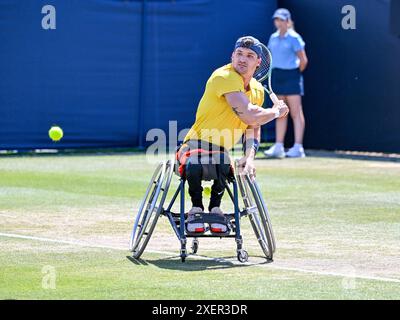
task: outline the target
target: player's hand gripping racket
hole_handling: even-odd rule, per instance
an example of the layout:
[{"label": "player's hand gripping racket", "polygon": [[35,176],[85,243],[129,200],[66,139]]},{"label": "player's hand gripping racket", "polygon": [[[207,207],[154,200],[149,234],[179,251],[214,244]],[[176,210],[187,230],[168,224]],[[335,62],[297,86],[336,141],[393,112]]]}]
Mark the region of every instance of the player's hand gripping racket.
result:
[{"label": "player's hand gripping racket", "polygon": [[254,74],[254,78],[260,82],[264,82],[266,79],[268,84],[264,85],[264,88],[269,95],[274,105],[279,104],[279,100],[278,98],[272,90],[271,86],[272,62],[272,56],[268,48],[263,44],[261,44],[262,50],[261,59],[261,63],[257,70],[256,70]]}]

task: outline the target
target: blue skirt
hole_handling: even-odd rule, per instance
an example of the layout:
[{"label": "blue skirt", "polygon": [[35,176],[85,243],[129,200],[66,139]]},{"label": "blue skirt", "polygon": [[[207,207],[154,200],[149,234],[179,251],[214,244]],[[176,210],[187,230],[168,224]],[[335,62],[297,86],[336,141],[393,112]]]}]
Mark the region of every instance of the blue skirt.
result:
[{"label": "blue skirt", "polygon": [[274,68],[272,71],[271,85],[273,90],[275,94],[280,95],[299,95],[304,96],[304,84],[303,77],[299,69],[290,69],[290,70]]}]

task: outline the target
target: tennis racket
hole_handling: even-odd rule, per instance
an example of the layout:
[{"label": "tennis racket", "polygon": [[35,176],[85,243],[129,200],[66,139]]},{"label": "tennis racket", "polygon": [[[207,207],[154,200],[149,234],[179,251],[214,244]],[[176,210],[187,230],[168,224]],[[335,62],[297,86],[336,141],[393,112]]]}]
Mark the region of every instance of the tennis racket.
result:
[{"label": "tennis racket", "polygon": [[264,85],[264,90],[268,93],[271,99],[274,104],[278,104],[279,103],[279,99],[278,98],[273,91],[271,87],[272,64],[272,56],[268,48],[263,44],[261,44],[262,50],[261,59],[261,63],[259,67],[257,69],[254,74],[254,78],[260,82],[264,82],[266,79],[268,84]]}]

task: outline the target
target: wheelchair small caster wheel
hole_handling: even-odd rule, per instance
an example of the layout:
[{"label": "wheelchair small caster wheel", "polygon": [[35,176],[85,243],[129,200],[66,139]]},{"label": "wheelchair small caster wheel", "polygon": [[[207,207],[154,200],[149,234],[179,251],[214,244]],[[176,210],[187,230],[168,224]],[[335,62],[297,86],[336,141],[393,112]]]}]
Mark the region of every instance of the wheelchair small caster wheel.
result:
[{"label": "wheelchair small caster wheel", "polygon": [[238,262],[239,261],[243,263],[247,262],[249,257],[248,252],[244,250],[240,250],[237,255]]},{"label": "wheelchair small caster wheel", "polygon": [[181,256],[181,262],[184,263],[186,258],[185,256]]},{"label": "wheelchair small caster wheel", "polygon": [[192,254],[196,254],[198,250],[199,246],[199,244],[198,240],[193,240],[191,248],[192,250]]}]

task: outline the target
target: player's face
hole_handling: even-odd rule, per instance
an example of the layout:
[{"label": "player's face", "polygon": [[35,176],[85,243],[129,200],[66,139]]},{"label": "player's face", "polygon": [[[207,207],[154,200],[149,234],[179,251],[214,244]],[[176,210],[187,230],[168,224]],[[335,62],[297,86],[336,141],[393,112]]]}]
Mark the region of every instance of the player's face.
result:
[{"label": "player's face", "polygon": [[237,72],[242,75],[248,76],[252,76],[257,68],[260,64],[261,60],[253,50],[246,48],[239,47],[233,52],[232,57],[232,65]]}]

